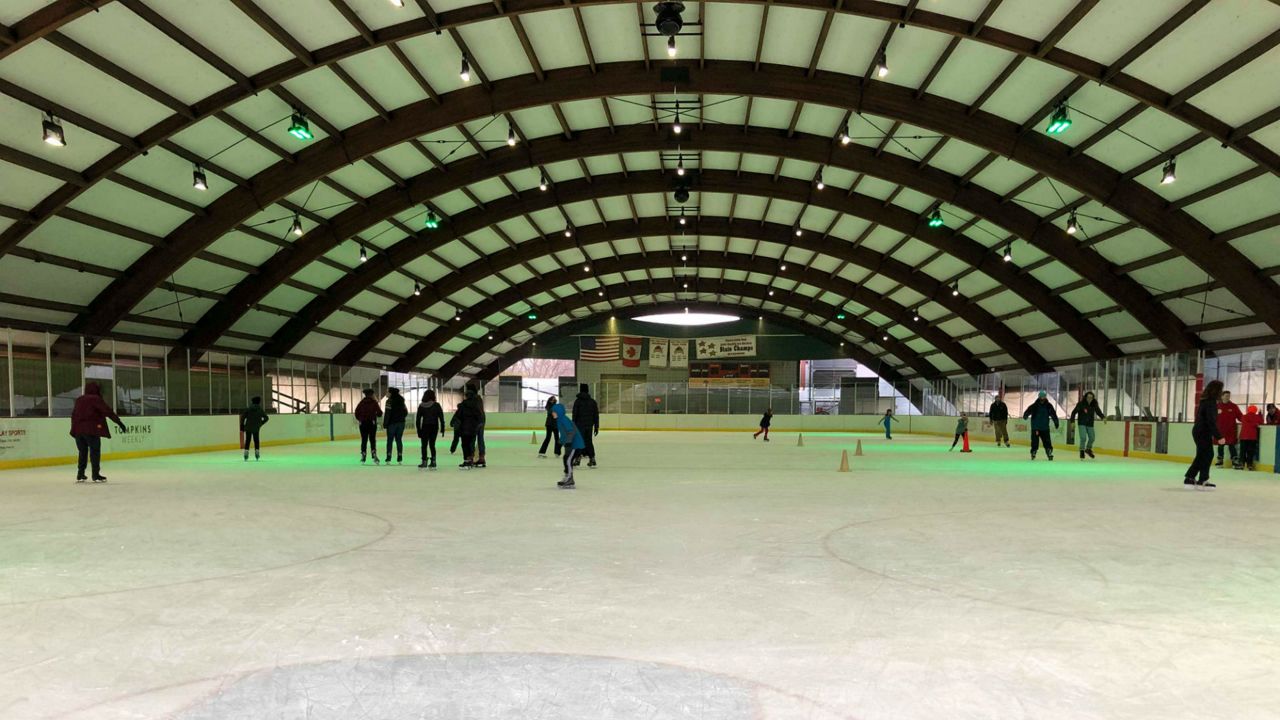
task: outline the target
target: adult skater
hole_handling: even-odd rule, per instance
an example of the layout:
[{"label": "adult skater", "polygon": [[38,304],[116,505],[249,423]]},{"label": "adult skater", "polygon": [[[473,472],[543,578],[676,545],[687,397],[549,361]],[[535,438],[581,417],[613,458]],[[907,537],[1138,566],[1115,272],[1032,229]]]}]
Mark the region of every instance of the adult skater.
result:
[{"label": "adult skater", "polygon": [[261,406],[262,398],[255,395],[251,400],[250,405],[243,410],[240,415],[240,430],[244,437],[243,453],[244,461],[248,461],[250,442],[252,441],[255,461],[260,460],[260,428],[269,422],[269,417]]},{"label": "adult skater", "polygon": [[1265,424],[1270,425],[1280,425],[1280,410],[1275,403],[1269,403],[1267,406],[1267,411]]},{"label": "adult skater", "polygon": [[112,437],[105,421],[109,419],[114,421],[123,435],[128,430],[119,417],[102,398],[100,386],[95,382],[90,381],[85,384],[84,392],[75,402],[72,412],[70,434],[75,440],[78,453],[78,468],[76,482],[81,483],[88,479],[85,474],[87,463],[92,465],[92,481],[96,483],[106,482],[107,478],[101,474],[101,439]]},{"label": "adult skater", "polygon": [[480,414],[480,419],[476,434],[476,455],[473,466],[477,468],[487,468],[486,459],[485,437],[484,433],[487,416],[484,406],[483,399],[479,395],[479,388],[474,386]]},{"label": "adult skater", "polygon": [[408,415],[407,404],[397,388],[389,388],[383,422],[383,426],[387,435],[386,442],[386,463],[391,463],[393,443],[396,451],[397,464],[403,464],[403,434]]},{"label": "adult skater", "polygon": [[366,451],[371,451],[373,461],[375,465],[379,464],[377,445],[377,419],[383,415],[382,410],[374,396],[374,389],[366,389],[362,392],[364,396],[354,409],[354,416],[359,425],[361,440],[361,463],[366,463]]},{"label": "adult skater", "polygon": [[575,400],[573,407],[572,419],[582,437],[584,447],[580,454],[588,457],[588,466],[594,468],[597,464],[593,438],[599,433],[599,410],[597,402],[589,395],[588,383],[580,383],[580,391]]},{"label": "adult skater", "polygon": [[557,427],[560,442],[564,448],[563,464],[564,476],[557,484],[562,489],[572,489],[576,487],[573,474],[574,461],[578,453],[582,452],[586,446],[584,434],[576,423],[569,419],[566,410],[562,404],[557,403],[553,407],[552,411],[557,421]]},{"label": "adult skater", "polygon": [[891,432],[891,426],[892,422],[899,422],[894,414],[892,408],[888,408],[880,422],[884,427],[886,439],[892,439]]},{"label": "adult skater", "polygon": [[433,390],[426,390],[415,415],[415,423],[416,433],[421,441],[421,462],[419,468],[437,469],[437,464],[436,440],[438,435],[443,435],[445,431],[444,415],[442,408],[436,401],[436,396]]},{"label": "adult skater", "polygon": [[1240,436],[1240,462],[1249,471],[1255,471],[1259,453],[1260,428],[1263,423],[1263,418],[1256,405],[1249,405],[1247,411],[1241,419]]},{"label": "adult skater", "polygon": [[1094,423],[1097,419],[1105,422],[1105,415],[1097,403],[1095,394],[1091,391],[1085,393],[1083,399],[1079,401],[1068,418],[1077,422],[1079,437],[1077,441],[1080,459],[1084,459],[1086,455],[1090,458],[1095,458],[1092,448],[1096,438]]},{"label": "adult skater", "polygon": [[1223,383],[1219,380],[1213,380],[1202,391],[1201,399],[1197,406],[1192,432],[1193,439],[1196,449],[1196,454],[1184,477],[1184,485],[1211,489],[1216,487],[1215,483],[1208,482],[1213,458],[1213,445],[1222,439],[1217,420],[1218,408],[1223,389]]},{"label": "adult skater", "polygon": [[1231,459],[1233,468],[1237,470],[1241,469],[1237,446],[1238,440],[1237,423],[1242,419],[1243,415],[1238,405],[1232,402],[1230,391],[1222,391],[1218,407],[1217,422],[1220,435],[1224,441],[1218,444],[1216,466],[1220,467],[1224,466],[1224,450],[1228,450]]},{"label": "adult skater", "polygon": [[1049,462],[1054,459],[1052,443],[1049,426],[1051,420],[1055,430],[1059,427],[1059,420],[1056,411],[1048,399],[1046,391],[1040,391],[1037,400],[1029,406],[1022,417],[1031,421],[1031,445],[1030,456],[1033,461],[1036,457],[1039,446],[1043,443]]},{"label": "adult skater", "polygon": [[771,408],[766,408],[766,409],[759,423],[759,430],[753,434],[753,439],[755,439],[763,433],[765,442],[769,442],[769,431],[771,424],[771,419],[773,414]]},{"label": "adult skater", "polygon": [[560,457],[562,447],[559,436],[557,419],[554,412],[558,399],[553,395],[548,397],[545,407],[546,417],[544,422],[545,436],[537,455],[541,459],[545,459],[548,447],[554,439],[554,453],[556,457]]},{"label": "adult skater", "polygon": [[1009,414],[1008,406],[1003,400],[1003,394],[996,396],[989,408],[987,416],[992,425],[995,436],[996,446],[1000,446],[1003,439],[1004,448],[1010,447],[1007,425]]},{"label": "adult skater", "polygon": [[460,440],[465,460],[458,466],[462,469],[470,469],[475,467],[476,436],[483,421],[484,415],[482,403],[474,387],[469,384],[465,386],[464,399],[458,404],[451,422],[455,434],[455,438]]},{"label": "adult skater", "polygon": [[960,452],[973,452],[968,446],[968,425],[969,419],[966,412],[961,412],[955,430],[955,434],[952,445],[949,449],[949,452],[955,449],[956,445],[963,437],[965,440],[965,445]]}]

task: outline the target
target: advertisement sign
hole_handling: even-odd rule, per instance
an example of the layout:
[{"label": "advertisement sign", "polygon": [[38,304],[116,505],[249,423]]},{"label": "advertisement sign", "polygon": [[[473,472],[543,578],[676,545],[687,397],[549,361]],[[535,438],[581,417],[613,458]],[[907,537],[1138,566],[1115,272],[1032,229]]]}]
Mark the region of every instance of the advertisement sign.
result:
[{"label": "advertisement sign", "polygon": [[707,359],[741,357],[754,357],[756,353],[756,335],[743,335],[739,336],[700,338],[696,340],[697,346],[697,359]]},{"label": "advertisement sign", "polygon": [[668,364],[668,358],[670,343],[669,339],[661,339],[655,338],[649,340],[649,365],[653,368],[665,368]]},{"label": "advertisement sign", "polygon": [[669,341],[670,347],[670,367],[675,368],[687,368],[689,363],[689,356],[688,341],[681,339],[674,339]]},{"label": "advertisement sign", "polygon": [[1150,423],[1134,423],[1132,426],[1132,442],[1131,447],[1134,451],[1145,452],[1152,452],[1154,448],[1153,441],[1153,425]]}]

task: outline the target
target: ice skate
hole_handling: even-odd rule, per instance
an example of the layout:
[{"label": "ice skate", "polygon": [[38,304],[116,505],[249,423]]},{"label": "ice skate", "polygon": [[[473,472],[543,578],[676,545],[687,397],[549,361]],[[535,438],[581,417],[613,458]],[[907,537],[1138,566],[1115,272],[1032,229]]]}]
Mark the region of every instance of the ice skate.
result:
[{"label": "ice skate", "polygon": [[770,438],[766,438],[768,437],[764,438],[764,442],[770,442]]},{"label": "ice skate", "polygon": [[1030,458],[1033,462],[1036,458],[1037,454],[1034,452],[1033,451],[1030,455]]},{"label": "ice skate", "polygon": [[380,464],[378,456],[376,454],[372,456],[373,464],[376,466]]},{"label": "ice skate", "polygon": [[260,461],[260,455],[259,453],[255,451],[254,456],[255,462]]},{"label": "ice skate", "polygon": [[427,467],[428,467],[429,470],[435,470],[437,469],[437,465],[436,460],[432,459]]},{"label": "ice skate", "polygon": [[1188,489],[1195,489],[1196,483],[1195,479],[1189,477],[1184,479],[1184,486]]},{"label": "ice skate", "polygon": [[596,462],[595,458],[591,458],[588,463],[588,467],[593,468],[597,466],[597,462]]},{"label": "ice skate", "polygon": [[1243,470],[1244,468],[1243,464],[1242,463],[1233,461],[1233,465],[1232,466],[1233,470]]},{"label": "ice skate", "polygon": [[1093,452],[1092,449],[1087,449],[1085,452],[1087,456],[1091,459],[1096,459],[1096,457]]},{"label": "ice skate", "polygon": [[544,460],[548,457],[545,453],[538,453],[536,458]]},{"label": "ice skate", "polygon": [[365,453],[361,453],[361,456],[360,461],[362,464],[366,463],[367,457]]},{"label": "ice skate", "polygon": [[247,451],[246,451],[243,456],[244,461],[247,462],[248,459],[248,455]]},{"label": "ice skate", "polygon": [[76,476],[77,477],[75,482],[78,484],[84,483],[88,480],[86,476],[82,474]]},{"label": "ice skate", "polygon": [[401,456],[397,456],[397,464],[403,464],[403,457]]},{"label": "ice skate", "polygon": [[1008,448],[1012,446],[1007,442],[1006,442],[1004,446],[1004,447]]},{"label": "ice skate", "polygon": [[566,479],[562,480],[557,483],[558,487],[565,489],[574,489],[576,486],[574,481],[571,477]]},{"label": "ice skate", "polygon": [[418,466],[419,469],[424,469],[428,468],[428,464],[426,460],[423,460]]},{"label": "ice skate", "polygon": [[1223,458],[1219,457],[1215,464],[1215,467],[1222,467],[1224,466],[1224,462]]},{"label": "ice skate", "polygon": [[1079,454],[1079,458],[1081,461],[1085,460],[1085,451],[1080,449]]},{"label": "ice skate", "polygon": [[1053,461],[1055,456],[1051,453],[1047,453],[1047,460],[1049,461]]},{"label": "ice skate", "polygon": [[96,475],[91,478],[94,483],[103,483],[107,482],[107,477],[100,475]]},{"label": "ice skate", "polygon": [[459,468],[463,470],[469,470],[473,468],[474,464],[470,461],[466,461],[459,465]]},{"label": "ice skate", "polygon": [[1251,462],[1246,465],[1247,470],[1251,472],[1256,471],[1256,467],[1254,463]]},{"label": "ice skate", "polygon": [[1195,484],[1197,489],[1204,489],[1211,490],[1216,488],[1216,485],[1214,483],[1206,481],[1199,481]]},{"label": "ice skate", "polygon": [[486,463],[483,457],[479,459],[473,465],[473,467],[481,469],[486,468]]}]

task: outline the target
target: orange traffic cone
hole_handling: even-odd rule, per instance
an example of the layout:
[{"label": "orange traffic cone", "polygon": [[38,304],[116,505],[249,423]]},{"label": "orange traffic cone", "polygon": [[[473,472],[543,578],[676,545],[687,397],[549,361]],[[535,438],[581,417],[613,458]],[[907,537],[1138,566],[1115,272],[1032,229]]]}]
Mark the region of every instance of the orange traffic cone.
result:
[{"label": "orange traffic cone", "polygon": [[531,431],[531,445],[536,445],[537,443],[537,435],[536,431]]},{"label": "orange traffic cone", "polygon": [[854,456],[863,456],[863,452],[861,440],[859,438],[856,444]]},{"label": "orange traffic cone", "polygon": [[963,446],[961,452],[966,452],[964,453],[972,452],[969,442],[969,435],[967,431],[963,435]]},{"label": "orange traffic cone", "polygon": [[798,435],[797,446],[798,447],[804,447],[803,434],[802,436],[802,433]]},{"label": "orange traffic cone", "polygon": [[850,472],[849,459],[848,450],[842,450],[842,455],[840,465],[837,472]]}]

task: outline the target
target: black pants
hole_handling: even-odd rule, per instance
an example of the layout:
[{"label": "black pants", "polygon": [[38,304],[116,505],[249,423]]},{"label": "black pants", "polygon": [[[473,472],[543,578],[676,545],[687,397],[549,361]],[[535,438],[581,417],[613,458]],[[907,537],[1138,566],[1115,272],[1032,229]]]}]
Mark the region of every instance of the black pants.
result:
[{"label": "black pants", "polygon": [[385,430],[387,434],[386,449],[386,459],[390,463],[393,446],[395,446],[397,459],[403,457],[403,441],[404,423],[393,423],[385,426]]},{"label": "black pants", "polygon": [[244,443],[243,448],[247,456],[251,441],[256,454],[260,449],[260,430],[249,431],[243,431],[244,437]]},{"label": "black pants", "polygon": [[1256,463],[1259,456],[1259,440],[1240,440],[1241,463],[1247,465]]},{"label": "black pants", "polygon": [[434,427],[426,435],[421,437],[421,456],[424,463],[428,461],[435,462],[437,457],[436,452],[436,447],[437,433]]},{"label": "black pants", "polygon": [[557,429],[549,426],[545,428],[546,434],[538,452],[541,456],[545,454],[550,443],[554,440],[554,451],[556,456],[561,456],[561,445]]},{"label": "black pants", "polygon": [[376,422],[360,423],[361,445],[361,453],[363,457],[366,453],[366,449],[370,450],[375,457],[378,453],[377,446],[377,426]]},{"label": "black pants", "polygon": [[75,439],[78,452],[78,477],[84,477],[87,463],[91,463],[93,477],[100,477],[101,451],[101,437],[94,435],[77,435]]},{"label": "black pants", "polygon": [[595,452],[593,439],[592,426],[575,425],[578,431],[581,435],[584,442],[585,447],[576,454],[584,456],[590,460],[595,460],[596,455]]},{"label": "black pants", "polygon": [[1217,445],[1217,459],[1222,462],[1224,458],[1224,451],[1229,451],[1230,456],[1233,464],[1238,463],[1238,454],[1237,447],[1235,444]]},{"label": "black pants", "polygon": [[473,463],[476,443],[476,434],[461,434],[460,439],[465,463]]},{"label": "black pants", "polygon": [[968,434],[967,433],[959,433],[955,434],[951,448],[954,449],[957,444],[961,439],[963,437]]},{"label": "black pants", "polygon": [[1208,481],[1213,458],[1213,439],[1211,435],[1202,435],[1193,433],[1193,438],[1196,448],[1195,458],[1187,470],[1185,475],[1187,479],[1203,482]]},{"label": "black pants", "polygon": [[1053,452],[1052,439],[1051,441],[1050,431],[1046,429],[1042,430],[1033,429],[1031,432],[1031,448],[1030,452],[1034,456],[1037,452],[1041,443],[1043,443],[1046,453],[1051,456]]}]

